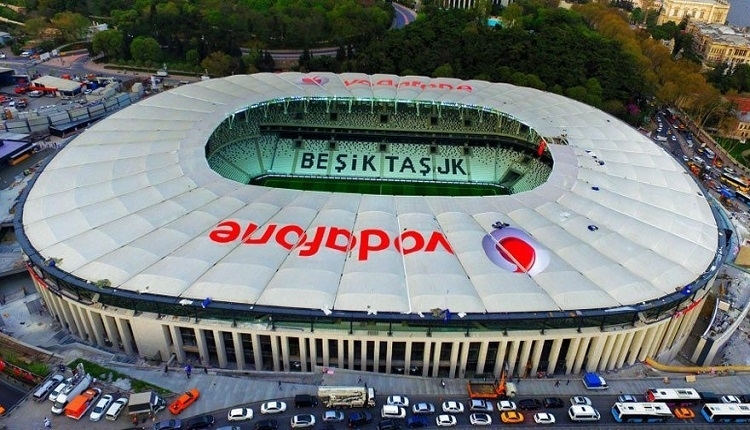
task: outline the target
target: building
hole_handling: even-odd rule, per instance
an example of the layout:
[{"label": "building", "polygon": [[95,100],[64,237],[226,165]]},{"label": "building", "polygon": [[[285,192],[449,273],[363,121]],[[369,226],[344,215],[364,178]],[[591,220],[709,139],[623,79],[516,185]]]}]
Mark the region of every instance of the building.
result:
[{"label": "building", "polygon": [[732,70],[737,64],[746,64],[750,63],[750,39],[746,33],[737,31],[729,26],[721,24],[710,24],[690,22],[686,29],[693,37],[693,43],[695,52],[701,56],[702,64],[705,68],[712,68],[723,63],[727,63]]},{"label": "building", "polygon": [[[461,377],[505,371],[518,376],[614,369],[652,357],[670,359],[680,350],[700,312],[726,252],[723,224],[693,179],[673,157],[636,130],[590,106],[551,93],[482,81],[385,75],[280,73],[236,76],[182,86],[144,100],[97,123],[61,150],[20,197],[14,225],[34,282],[53,315],[77,337],[129,354],[238,369],[314,371],[329,367],[441,377]],[[451,197],[448,193],[462,186],[478,195]],[[385,195],[363,193],[363,187],[387,188]],[[292,182],[311,191],[290,189]]]},{"label": "building", "polygon": [[671,21],[679,24],[684,18],[688,18],[689,22],[698,22],[712,24],[725,24],[728,16],[730,5],[728,1],[724,0],[663,0],[657,23],[662,24],[666,22]]}]

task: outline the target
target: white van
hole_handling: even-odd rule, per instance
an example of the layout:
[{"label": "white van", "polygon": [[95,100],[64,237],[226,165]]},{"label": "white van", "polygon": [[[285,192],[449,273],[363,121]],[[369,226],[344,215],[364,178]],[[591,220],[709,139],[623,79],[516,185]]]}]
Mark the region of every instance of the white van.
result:
[{"label": "white van", "polygon": [[56,398],[60,395],[67,386],[70,381],[70,379],[68,379],[58,384],[54,389],[48,396],[48,400],[52,402],[55,402]]},{"label": "white van", "polygon": [[574,405],[569,408],[568,414],[571,420],[575,422],[579,422],[600,421],[600,414],[596,409],[589,405]]},{"label": "white van", "polygon": [[114,402],[108,409],[105,415],[105,419],[109,421],[115,421],[119,416],[125,408],[128,402],[128,398],[124,397],[121,397]]},{"label": "white van", "polygon": [[401,419],[406,417],[406,412],[405,408],[393,405],[383,405],[381,413],[381,417],[384,418]]},{"label": "white van", "polygon": [[61,374],[56,374],[42,384],[32,395],[33,399],[37,401],[41,401],[45,399],[53,389],[57,387],[65,379]]}]

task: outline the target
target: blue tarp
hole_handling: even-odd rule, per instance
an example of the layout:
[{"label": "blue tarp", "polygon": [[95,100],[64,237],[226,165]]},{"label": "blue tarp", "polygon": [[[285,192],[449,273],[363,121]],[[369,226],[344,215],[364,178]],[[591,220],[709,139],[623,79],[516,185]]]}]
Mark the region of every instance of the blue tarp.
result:
[{"label": "blue tarp", "polygon": [[589,372],[584,375],[583,380],[586,387],[591,389],[596,388],[602,387],[602,379],[597,373],[593,372]]}]

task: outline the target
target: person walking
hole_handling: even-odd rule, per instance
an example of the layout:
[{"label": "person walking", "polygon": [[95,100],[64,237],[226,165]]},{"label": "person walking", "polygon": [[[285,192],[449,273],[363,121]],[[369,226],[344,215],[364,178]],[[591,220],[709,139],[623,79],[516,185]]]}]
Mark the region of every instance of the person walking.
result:
[{"label": "person walking", "polygon": [[165,364],[164,367],[164,374],[167,374],[169,369],[168,366],[168,364]]},{"label": "person walking", "polygon": [[50,421],[46,416],[44,419],[44,427],[47,429],[52,429],[52,426]]},{"label": "person walking", "polygon": [[554,385],[555,387],[559,387],[560,385],[560,381],[558,380],[556,380]]},{"label": "person walking", "polygon": [[184,369],[188,380],[189,379],[190,379],[191,374],[192,370],[191,366],[189,364],[187,365],[186,365]]}]

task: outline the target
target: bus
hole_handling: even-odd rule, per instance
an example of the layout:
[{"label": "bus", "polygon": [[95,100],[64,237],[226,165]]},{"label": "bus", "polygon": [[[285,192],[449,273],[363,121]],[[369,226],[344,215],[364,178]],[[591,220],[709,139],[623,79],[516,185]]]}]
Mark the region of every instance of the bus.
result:
[{"label": "bus", "polygon": [[618,403],[612,405],[611,412],[615,420],[620,423],[626,423],[630,422],[641,423],[663,423],[673,418],[673,414],[669,407],[666,403],[660,402]]},{"label": "bus", "polygon": [[746,205],[750,205],[750,193],[746,193],[740,192],[739,191],[735,193],[735,198],[742,203]]},{"label": "bus", "polygon": [[701,409],[701,413],[708,423],[750,423],[750,404],[746,403],[735,404],[717,403],[706,403]]},{"label": "bus", "polygon": [[661,402],[669,405],[686,406],[694,405],[700,403],[702,399],[698,392],[694,389],[690,388],[679,388],[675,389],[669,388],[650,388],[645,394],[646,400],[649,402]]},{"label": "bus", "polygon": [[713,161],[716,156],[715,152],[710,149],[706,147],[703,151],[703,155],[708,159]]},{"label": "bus", "polygon": [[720,177],[721,182],[734,190],[739,192],[746,193],[750,192],[750,181],[743,177],[739,177],[725,172]]}]

